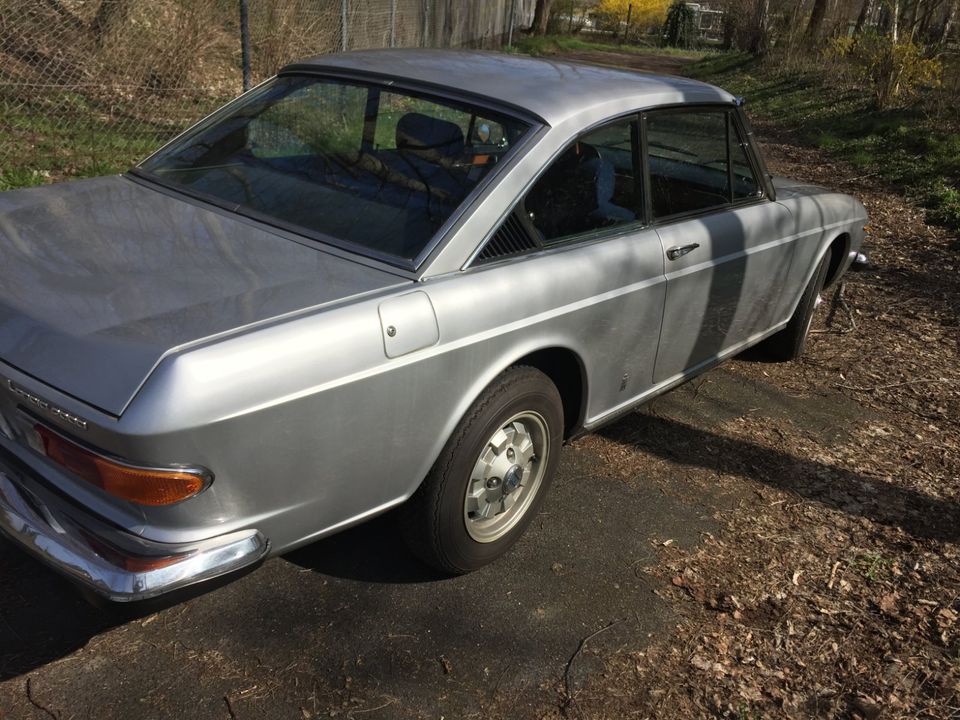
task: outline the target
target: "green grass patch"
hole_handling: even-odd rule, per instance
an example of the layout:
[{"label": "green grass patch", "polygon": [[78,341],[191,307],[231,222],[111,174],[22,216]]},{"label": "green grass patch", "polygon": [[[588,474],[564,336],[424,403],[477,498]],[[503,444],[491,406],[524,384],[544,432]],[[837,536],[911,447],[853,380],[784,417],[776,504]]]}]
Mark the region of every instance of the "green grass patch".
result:
[{"label": "green grass patch", "polygon": [[44,172],[22,168],[9,168],[0,170],[0,191],[12,190],[14,189],[32,187],[48,183],[49,175]]},{"label": "green grass patch", "polygon": [[799,142],[821,148],[829,154],[852,163],[866,174],[875,175],[887,181],[928,210],[928,219],[952,229],[960,229],[960,124],[948,115],[954,103],[946,103],[932,91],[907,108],[879,111],[875,109],[872,94],[868,89],[848,86],[836,81],[822,70],[784,72],[771,61],[761,62],[742,54],[731,53],[701,59],[687,67],[691,76],[713,83],[746,98],[748,110],[752,116],[770,123]]},{"label": "green grass patch", "polygon": [[893,565],[893,561],[878,554],[872,553],[867,553],[856,557],[855,562],[856,567],[865,578],[872,582],[878,582],[890,576]]},{"label": "green grass patch", "polygon": [[[77,94],[66,93],[45,101],[25,102],[23,98],[0,97],[0,191],[39,185],[63,179],[99,176],[122,172],[151,153],[176,134],[188,123],[187,119],[172,115],[163,121],[151,121],[124,113],[120,110],[99,107]],[[207,104],[186,110],[194,117],[200,117],[213,108]]]}]

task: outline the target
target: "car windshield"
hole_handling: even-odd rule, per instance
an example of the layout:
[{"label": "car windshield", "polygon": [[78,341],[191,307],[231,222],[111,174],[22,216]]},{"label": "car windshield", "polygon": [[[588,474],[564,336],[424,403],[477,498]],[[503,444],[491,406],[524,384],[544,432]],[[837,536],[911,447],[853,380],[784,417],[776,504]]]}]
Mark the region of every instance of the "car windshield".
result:
[{"label": "car windshield", "polygon": [[150,157],[137,168],[164,182],[227,204],[239,212],[319,234],[325,240],[408,266],[429,244],[431,239],[466,197],[530,128],[528,123],[483,108],[388,87],[318,77],[284,76],[269,82]]}]

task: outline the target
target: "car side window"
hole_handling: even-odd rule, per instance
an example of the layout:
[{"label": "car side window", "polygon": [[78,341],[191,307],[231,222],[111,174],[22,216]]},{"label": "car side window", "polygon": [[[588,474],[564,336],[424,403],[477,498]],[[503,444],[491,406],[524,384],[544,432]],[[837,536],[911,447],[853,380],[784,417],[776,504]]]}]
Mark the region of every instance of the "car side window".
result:
[{"label": "car side window", "polygon": [[547,245],[576,235],[635,222],[641,216],[640,183],[636,160],[638,140],[636,121],[631,117],[614,121],[582,135],[562,152],[539,178],[524,199],[524,209],[543,244]]},{"label": "car side window", "polygon": [[758,196],[759,187],[735,123],[728,110],[696,110],[692,111],[652,113],[645,118],[652,208],[654,219],[706,210],[727,205],[735,200]]}]

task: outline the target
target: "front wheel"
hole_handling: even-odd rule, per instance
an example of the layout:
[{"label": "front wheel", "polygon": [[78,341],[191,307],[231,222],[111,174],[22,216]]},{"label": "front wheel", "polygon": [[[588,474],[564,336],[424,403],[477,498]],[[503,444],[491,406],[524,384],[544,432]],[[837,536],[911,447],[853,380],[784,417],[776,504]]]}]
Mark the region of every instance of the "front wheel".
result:
[{"label": "front wheel", "polygon": [[520,365],[507,370],[492,383],[472,405],[448,441],[421,487],[401,510],[401,526],[408,545],[425,562],[447,573],[458,574],[472,571],[502,556],[518,539],[540,507],[558,465],[563,435],[563,414],[561,398],[555,386],[541,371]]}]

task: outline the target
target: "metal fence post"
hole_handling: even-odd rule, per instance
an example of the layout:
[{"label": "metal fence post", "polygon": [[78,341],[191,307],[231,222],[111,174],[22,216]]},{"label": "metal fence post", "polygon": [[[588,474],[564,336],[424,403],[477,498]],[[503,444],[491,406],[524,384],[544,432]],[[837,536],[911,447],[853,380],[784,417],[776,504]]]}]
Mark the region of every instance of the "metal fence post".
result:
[{"label": "metal fence post", "polygon": [[516,0],[511,0],[510,5],[510,9],[508,21],[508,29],[507,46],[512,48],[512,41],[514,25],[515,11],[516,4]]},{"label": "metal fence post", "polygon": [[430,0],[422,0],[423,22],[421,44],[422,47],[427,47],[429,43],[428,40],[429,18],[429,10]]},{"label": "metal fence post", "polygon": [[348,48],[348,26],[347,22],[348,8],[348,0],[341,0],[341,50],[345,52]]},{"label": "metal fence post", "polygon": [[251,84],[249,24],[248,0],[239,0],[242,63],[242,75],[243,91],[250,90]]},{"label": "metal fence post", "polygon": [[396,0],[391,0],[390,5],[390,47],[392,48],[396,46]]}]

